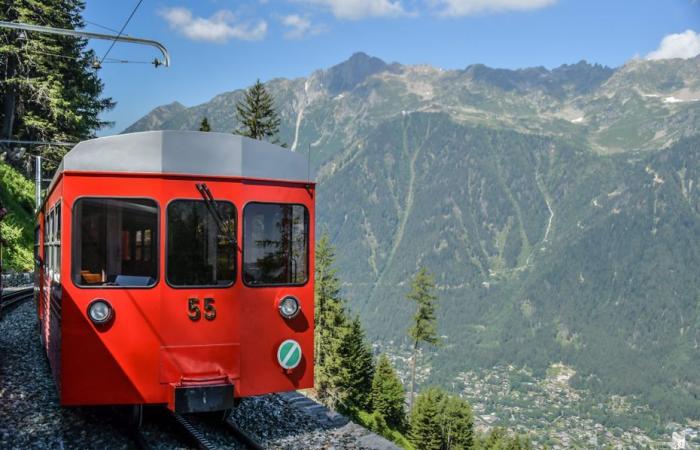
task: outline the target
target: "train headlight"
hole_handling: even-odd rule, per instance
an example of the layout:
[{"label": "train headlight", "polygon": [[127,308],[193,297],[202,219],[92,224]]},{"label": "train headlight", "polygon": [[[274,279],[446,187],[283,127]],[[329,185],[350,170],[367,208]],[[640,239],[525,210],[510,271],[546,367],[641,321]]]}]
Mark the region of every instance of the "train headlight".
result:
[{"label": "train headlight", "polygon": [[298,301],[295,297],[291,296],[285,296],[279,303],[278,308],[281,315],[286,319],[292,319],[298,315],[300,311],[300,305]]},{"label": "train headlight", "polygon": [[110,304],[105,300],[101,299],[97,299],[92,301],[88,307],[88,315],[90,319],[94,324],[99,325],[105,324],[111,320],[113,316],[113,310]]}]

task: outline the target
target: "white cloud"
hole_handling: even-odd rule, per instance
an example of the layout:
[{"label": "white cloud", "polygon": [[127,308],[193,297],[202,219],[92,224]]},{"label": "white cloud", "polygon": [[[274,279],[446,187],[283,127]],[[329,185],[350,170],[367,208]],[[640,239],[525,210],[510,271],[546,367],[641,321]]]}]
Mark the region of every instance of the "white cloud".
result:
[{"label": "white cloud", "polygon": [[255,23],[248,22],[246,23],[238,22],[236,16],[229,10],[220,10],[208,18],[198,17],[193,16],[191,11],[183,7],[163,8],[159,13],[168,23],[170,27],[192,40],[222,43],[234,38],[244,40],[260,40],[265,37],[267,30],[267,22],[261,19]]},{"label": "white cloud", "polygon": [[657,50],[653,51],[646,55],[646,59],[653,60],[676,58],[681,58],[686,59],[691,58],[700,54],[700,34],[691,30],[687,30],[681,33],[667,35],[662,40]]},{"label": "white cloud", "polygon": [[290,29],[285,34],[285,38],[290,39],[299,39],[310,36],[319,34],[327,30],[327,26],[312,23],[310,19],[306,16],[301,16],[297,14],[291,14],[281,18],[281,23]]},{"label": "white cloud", "polygon": [[511,11],[522,11],[542,8],[554,4],[558,0],[432,0],[432,3],[438,7],[440,15],[457,17],[483,13],[487,13]]},{"label": "white cloud", "polygon": [[320,6],[330,10],[335,17],[342,19],[356,20],[369,17],[382,17],[401,16],[407,14],[402,5],[400,0],[296,0],[300,2]]}]

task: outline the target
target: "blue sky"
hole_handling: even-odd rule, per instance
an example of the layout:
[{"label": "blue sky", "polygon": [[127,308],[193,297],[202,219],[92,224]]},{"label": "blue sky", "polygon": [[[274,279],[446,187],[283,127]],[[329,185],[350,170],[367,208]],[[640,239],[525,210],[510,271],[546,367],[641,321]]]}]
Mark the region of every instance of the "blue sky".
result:
[{"label": "blue sky", "polygon": [[[404,64],[428,64],[446,69],[461,68],[479,62],[494,67],[516,68],[542,65],[549,68],[583,59],[611,66],[619,66],[634,57],[692,56],[700,51],[700,0],[273,0],[144,0],[125,30],[128,35],[159,40],[170,50],[172,67],[155,69],[149,64],[105,64],[99,73],[106,85],[105,94],[117,101],[117,107],[103,117],[115,122],[115,126],[101,131],[101,135],[117,133],[157,106],[177,100],[189,107],[206,101],[218,94],[250,85],[256,78],[299,77],[343,61],[357,51]],[[119,30],[139,0],[88,0],[84,15],[87,30],[110,33],[101,26]],[[148,61],[159,55],[155,49],[117,43],[108,57],[136,61]],[[109,47],[109,42],[91,41],[91,45],[101,57]]]}]

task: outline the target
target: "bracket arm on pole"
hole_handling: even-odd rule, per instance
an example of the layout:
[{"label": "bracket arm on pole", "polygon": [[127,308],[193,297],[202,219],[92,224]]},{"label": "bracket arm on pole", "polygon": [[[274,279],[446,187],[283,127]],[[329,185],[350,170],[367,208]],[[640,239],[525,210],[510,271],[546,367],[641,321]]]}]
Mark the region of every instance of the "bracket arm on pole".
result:
[{"label": "bracket arm on pole", "polygon": [[44,33],[105,40],[112,41],[117,41],[151,46],[157,48],[163,56],[162,66],[169,67],[170,63],[170,58],[167,50],[164,45],[154,40],[133,37],[121,35],[121,36],[90,32],[57,28],[28,24],[0,21],[0,28],[5,28],[29,31],[42,32]]}]

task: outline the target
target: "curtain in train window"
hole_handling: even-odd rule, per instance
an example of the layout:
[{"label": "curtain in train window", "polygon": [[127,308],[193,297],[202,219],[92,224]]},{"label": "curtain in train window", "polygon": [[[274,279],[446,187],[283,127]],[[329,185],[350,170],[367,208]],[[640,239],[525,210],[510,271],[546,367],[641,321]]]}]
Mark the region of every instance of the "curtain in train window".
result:
[{"label": "curtain in train window", "polygon": [[158,276],[157,245],[150,246],[147,250],[150,254],[147,259],[143,257],[144,247],[140,248],[141,258],[134,259],[136,236],[148,232],[157,243],[158,225],[158,207],[155,201],[147,199],[101,198],[84,198],[78,200],[74,207],[73,234],[73,253],[72,276],[75,284],[82,286],[100,286],[145,287],[155,285]]},{"label": "curtain in train window", "polygon": [[244,211],[243,277],[246,284],[257,286],[272,285],[287,285],[304,284],[308,279],[308,264],[309,218],[307,209],[303,205],[283,204],[252,203],[247,205]]},{"label": "curtain in train window", "polygon": [[[175,200],[168,206],[167,217],[167,281],[174,286],[227,286],[232,284],[235,278],[236,242],[236,210],[232,203],[224,201],[214,201],[210,203],[199,200]],[[150,248],[152,237],[149,233],[140,237],[140,248],[145,249]]]}]

